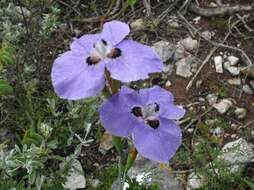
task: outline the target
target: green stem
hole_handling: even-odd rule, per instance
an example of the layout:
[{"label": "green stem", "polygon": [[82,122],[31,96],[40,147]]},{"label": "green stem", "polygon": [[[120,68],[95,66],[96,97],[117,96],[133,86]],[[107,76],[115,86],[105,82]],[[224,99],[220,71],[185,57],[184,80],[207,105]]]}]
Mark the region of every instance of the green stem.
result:
[{"label": "green stem", "polygon": [[138,153],[135,147],[132,147],[129,152],[126,165],[125,166],[124,172],[123,175],[123,180],[121,181],[125,182],[128,171],[132,166],[137,156],[137,152]]},{"label": "green stem", "polygon": [[125,168],[125,173],[129,172],[128,171],[132,166],[137,156],[137,152],[138,153],[135,147],[132,147],[129,152],[126,165]]},{"label": "green stem", "polygon": [[116,136],[112,136],[112,143],[116,149],[119,156],[121,156],[123,147],[122,146],[121,138]]},{"label": "green stem", "polygon": [[105,75],[106,79],[108,82],[109,88],[111,92],[111,95],[113,95],[117,93],[120,85],[117,81],[112,79],[108,70],[106,68],[105,70]]}]

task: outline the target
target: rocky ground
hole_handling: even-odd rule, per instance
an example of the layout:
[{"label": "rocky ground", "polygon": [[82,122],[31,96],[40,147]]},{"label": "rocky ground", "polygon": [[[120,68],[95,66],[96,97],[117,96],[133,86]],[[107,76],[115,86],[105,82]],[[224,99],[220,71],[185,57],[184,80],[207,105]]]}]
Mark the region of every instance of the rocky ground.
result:
[{"label": "rocky ground", "polygon": [[[50,68],[55,57],[61,52],[68,49],[68,45],[72,37],[79,36],[86,33],[94,33],[100,30],[100,26],[105,21],[115,19],[127,22],[132,29],[129,37],[145,44],[152,46],[164,62],[163,74],[152,75],[150,80],[142,81],[137,84],[129,84],[135,87],[157,85],[164,87],[174,94],[176,103],[182,105],[187,111],[185,116],[179,123],[183,131],[183,143],[180,149],[168,166],[161,166],[140,157],[134,167],[129,174],[141,183],[151,184],[156,183],[162,190],[175,189],[193,189],[203,186],[204,189],[253,189],[254,183],[254,172],[253,168],[254,154],[254,50],[254,35],[253,4],[252,0],[198,0],[196,5],[194,1],[168,0],[170,1],[151,0],[137,1],[137,3],[125,10],[119,2],[111,5],[102,1],[89,1],[89,3],[78,1],[65,2],[58,0],[59,8],[66,10],[64,15],[62,12],[62,22],[54,33],[53,37],[40,43],[37,50],[26,51],[26,55],[29,61],[30,54],[39,53],[40,61],[37,67],[37,72],[33,75],[40,81],[37,94],[52,88],[50,82]],[[67,182],[65,187],[78,185],[74,189],[87,187],[93,190],[105,183],[95,171],[104,169],[116,163],[117,157],[111,142],[111,136],[101,131],[101,139],[83,149],[77,159],[76,166],[82,170],[81,175],[73,172]],[[93,138],[97,138],[95,133],[88,133]],[[30,40],[29,44],[33,45],[34,41]],[[197,10],[193,5],[198,6]],[[16,83],[15,79],[12,83]]]}]

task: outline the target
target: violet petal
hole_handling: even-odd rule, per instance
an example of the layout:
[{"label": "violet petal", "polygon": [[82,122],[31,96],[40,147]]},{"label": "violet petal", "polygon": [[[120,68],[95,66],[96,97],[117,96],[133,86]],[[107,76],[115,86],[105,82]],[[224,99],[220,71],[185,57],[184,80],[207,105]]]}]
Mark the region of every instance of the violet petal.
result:
[{"label": "violet petal", "polygon": [[138,43],[130,40],[125,40],[116,46],[121,50],[121,56],[115,59],[110,60],[106,65],[111,74],[112,78],[119,80],[123,82],[127,82],[136,81],[142,79],[146,79],[149,77],[148,74],[162,71],[162,66],[163,64],[161,60],[154,51],[151,47],[144,45]]},{"label": "violet petal", "polygon": [[68,51],[60,55],[54,62],[52,69],[51,77],[54,89],[58,96],[64,99],[76,100],[88,97],[97,95],[101,91],[105,85],[105,81],[104,72],[105,64],[103,63],[93,66],[88,66],[85,62],[88,55],[85,54],[81,55],[78,53],[72,51]]},{"label": "violet petal", "polygon": [[109,21],[111,22],[107,22],[103,25],[103,29],[100,37],[106,41],[111,43],[113,46],[119,43],[120,42],[129,34],[130,30],[128,24],[122,23],[124,22],[116,21]]},{"label": "violet petal", "polygon": [[179,147],[181,143],[181,131],[180,129],[173,121],[164,119],[160,119],[160,125],[158,129],[154,129],[149,126],[145,124],[140,124],[134,128],[133,133],[133,138],[134,144],[140,154],[145,157],[152,160],[163,163],[168,163],[168,162],[174,155],[176,151]]}]

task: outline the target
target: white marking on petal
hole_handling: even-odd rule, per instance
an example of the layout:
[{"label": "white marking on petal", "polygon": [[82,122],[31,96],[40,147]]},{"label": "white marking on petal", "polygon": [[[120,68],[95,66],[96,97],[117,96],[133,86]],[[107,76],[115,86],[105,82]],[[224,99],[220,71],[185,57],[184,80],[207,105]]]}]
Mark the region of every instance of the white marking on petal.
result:
[{"label": "white marking on petal", "polygon": [[106,42],[106,43],[101,40],[100,40],[96,42],[93,50],[91,54],[91,56],[100,57],[98,58],[103,59],[107,57],[107,53],[108,54],[110,53],[112,49],[112,45],[108,42]]}]

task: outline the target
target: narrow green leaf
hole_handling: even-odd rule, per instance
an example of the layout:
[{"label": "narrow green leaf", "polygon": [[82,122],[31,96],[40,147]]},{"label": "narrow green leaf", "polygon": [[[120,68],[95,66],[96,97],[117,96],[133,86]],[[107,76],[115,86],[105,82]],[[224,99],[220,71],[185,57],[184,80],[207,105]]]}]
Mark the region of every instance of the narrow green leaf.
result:
[{"label": "narrow green leaf", "polygon": [[28,130],[27,130],[23,138],[22,143],[23,144],[35,144],[36,146],[40,146],[43,140],[43,137],[37,133],[30,129]]},{"label": "narrow green leaf", "polygon": [[127,0],[128,6],[134,6],[136,4],[137,0]]},{"label": "narrow green leaf", "polygon": [[115,147],[119,155],[121,155],[122,149],[123,149],[122,145],[121,138],[116,136],[112,136],[112,143]]},{"label": "narrow green leaf", "polygon": [[7,81],[3,80],[0,80],[0,96],[3,96],[13,94],[13,88],[9,85]]}]

